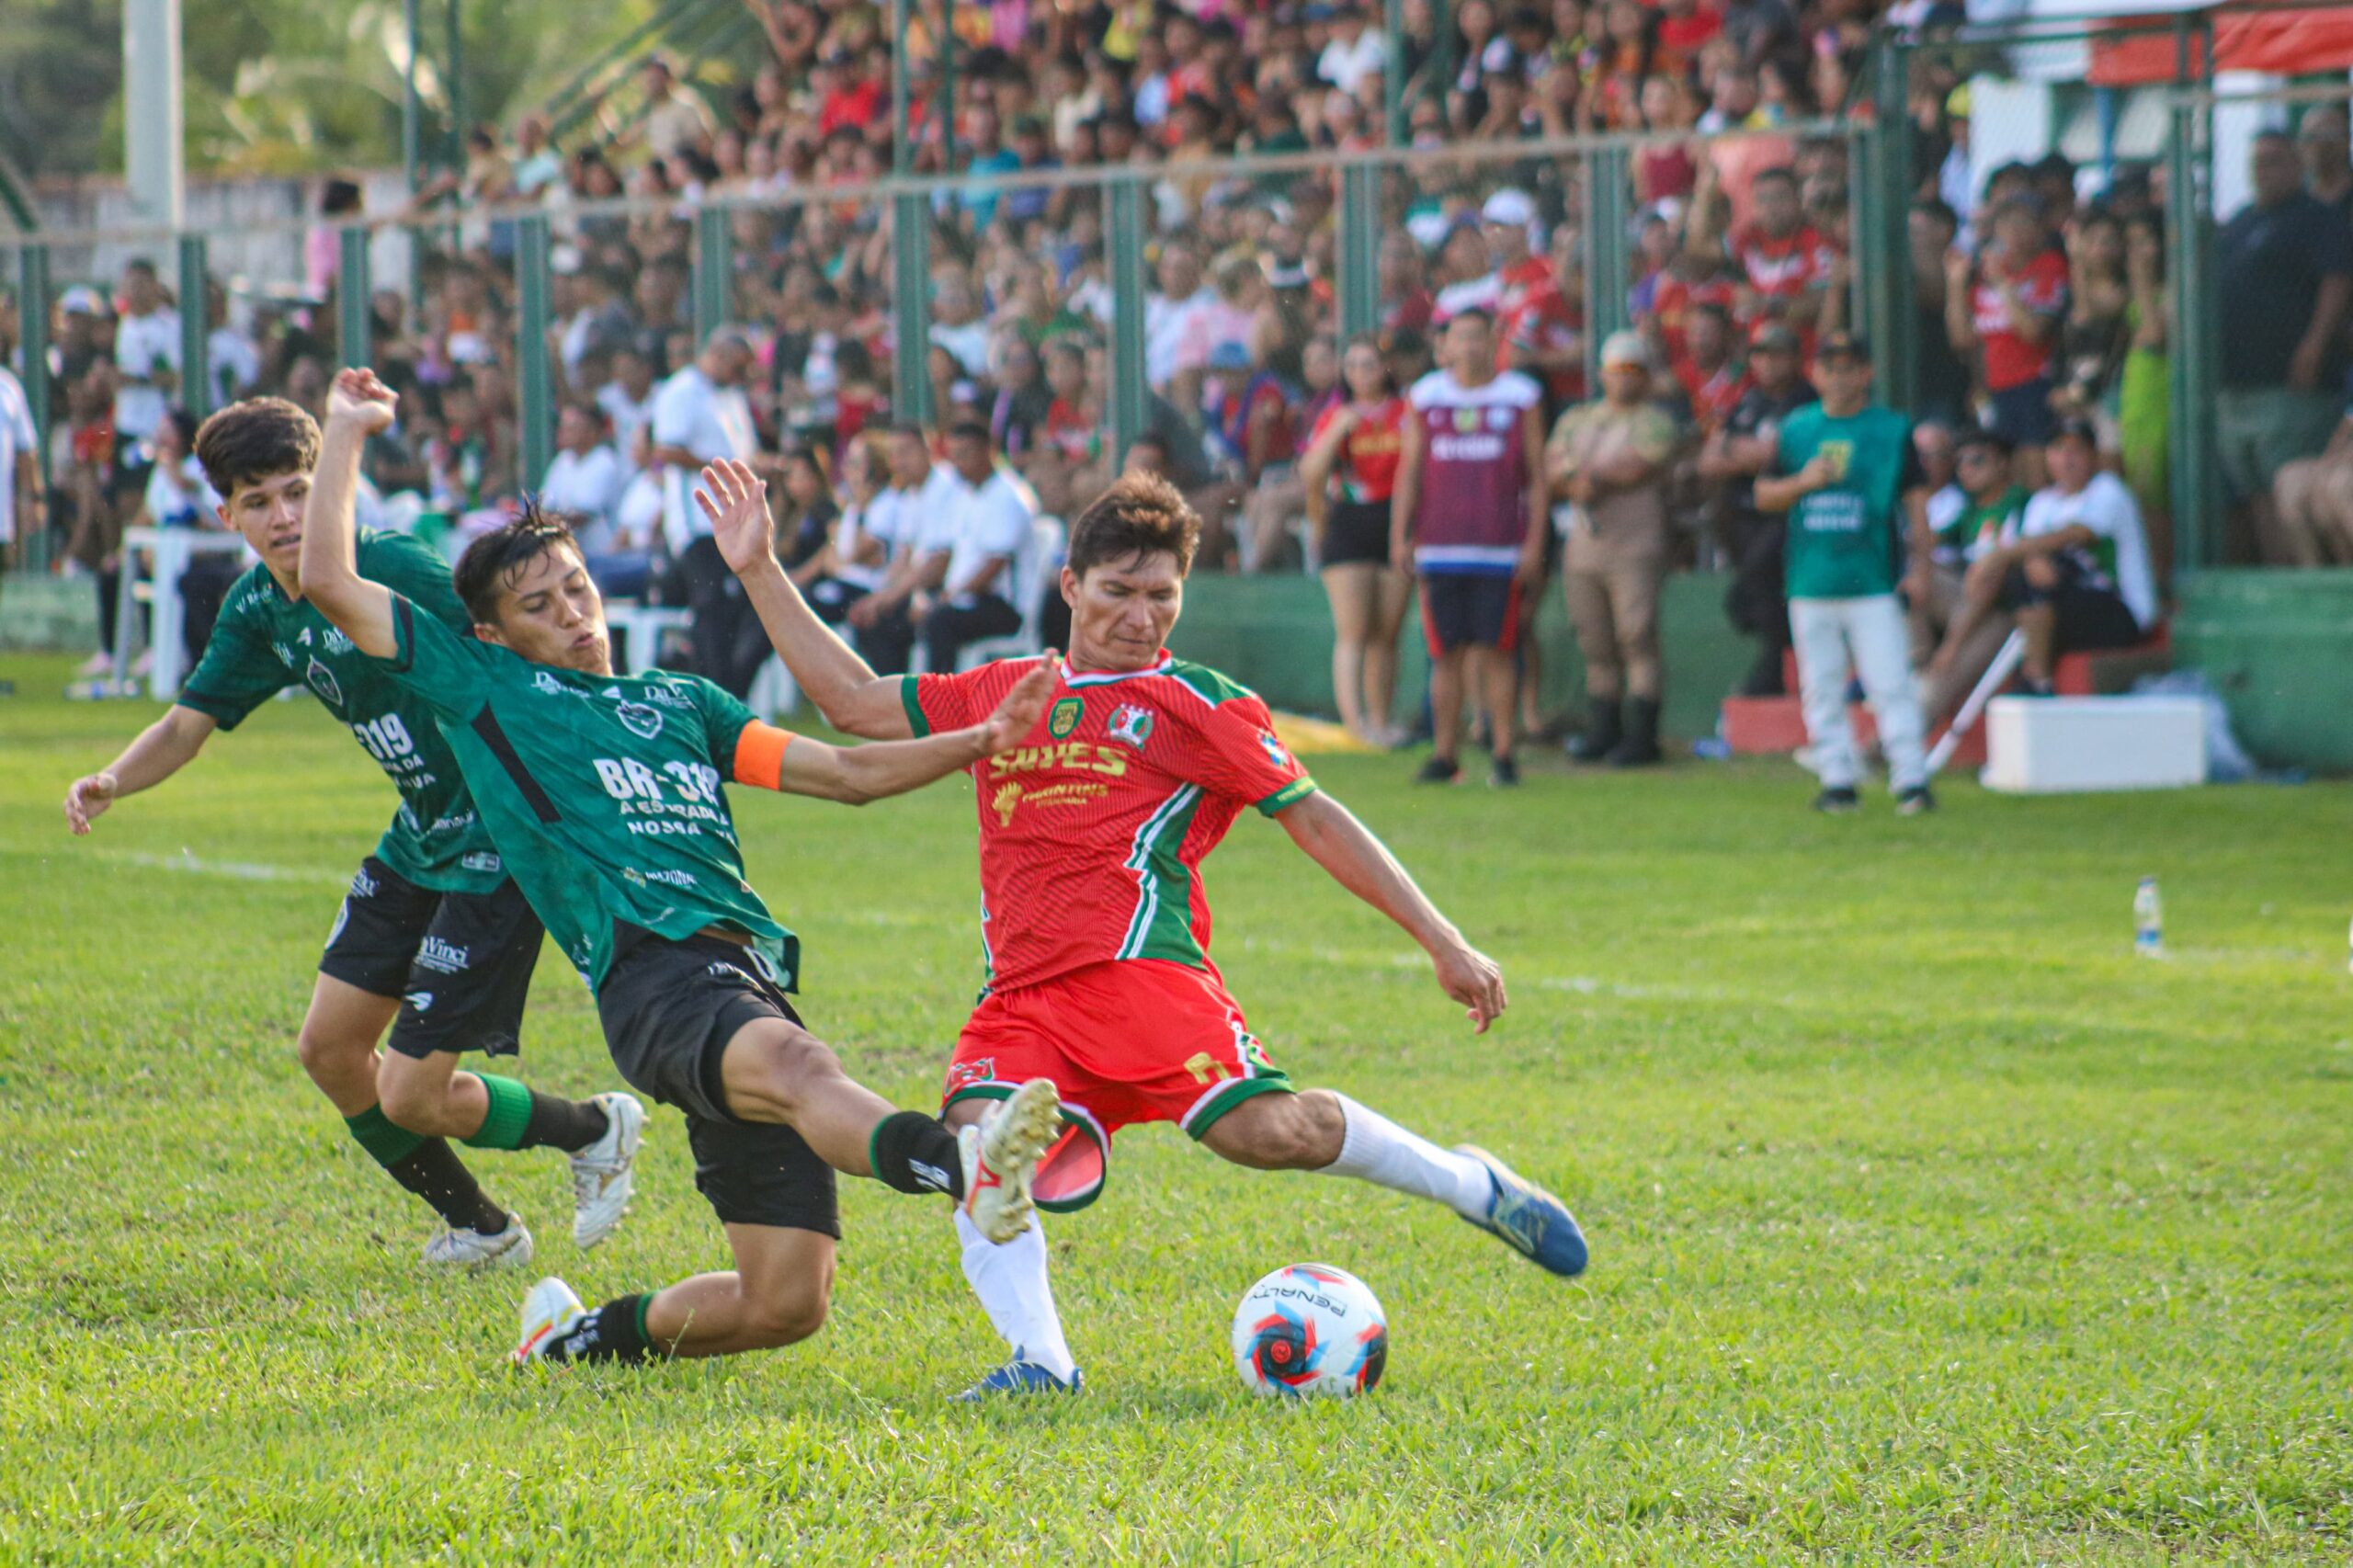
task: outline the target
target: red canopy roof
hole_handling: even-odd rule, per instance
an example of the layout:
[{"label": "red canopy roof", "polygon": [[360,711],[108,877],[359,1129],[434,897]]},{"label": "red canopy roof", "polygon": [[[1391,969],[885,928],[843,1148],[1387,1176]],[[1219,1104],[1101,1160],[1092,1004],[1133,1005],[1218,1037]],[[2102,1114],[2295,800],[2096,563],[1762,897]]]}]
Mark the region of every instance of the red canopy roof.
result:
[{"label": "red canopy roof", "polygon": [[[2215,14],[2212,17],[2216,69],[2255,71],[2285,75],[2340,72],[2353,68],[2353,6],[2317,6],[2301,9]],[[2094,41],[2089,81],[2102,86],[2124,86],[2174,81],[2177,62],[2176,39],[2168,33],[2152,32]],[[2199,75],[2200,63],[2193,40],[2191,75]]]}]

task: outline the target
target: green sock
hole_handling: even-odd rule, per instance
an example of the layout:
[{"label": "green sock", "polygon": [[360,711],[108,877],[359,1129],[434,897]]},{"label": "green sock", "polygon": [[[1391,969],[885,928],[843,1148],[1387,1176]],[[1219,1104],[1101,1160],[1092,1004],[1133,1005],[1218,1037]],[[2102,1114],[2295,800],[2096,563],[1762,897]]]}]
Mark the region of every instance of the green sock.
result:
[{"label": "green sock", "polygon": [[483,1124],[477,1131],[462,1140],[471,1147],[513,1151],[523,1146],[522,1140],[532,1111],[532,1092],[519,1082],[488,1074],[476,1074],[488,1096],[488,1106]]},{"label": "green sock", "polygon": [[358,1116],[346,1119],[347,1129],[355,1141],[381,1165],[391,1167],[411,1154],[426,1141],[424,1137],[397,1126],[385,1115],[380,1105],[371,1107]]}]

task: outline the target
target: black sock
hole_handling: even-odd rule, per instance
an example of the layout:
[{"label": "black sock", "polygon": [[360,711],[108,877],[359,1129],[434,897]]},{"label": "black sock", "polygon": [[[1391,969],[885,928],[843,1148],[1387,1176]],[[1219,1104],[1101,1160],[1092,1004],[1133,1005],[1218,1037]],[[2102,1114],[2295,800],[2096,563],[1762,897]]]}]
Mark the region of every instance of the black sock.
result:
[{"label": "black sock", "polygon": [[385,1167],[395,1181],[427,1202],[451,1229],[472,1230],[484,1235],[504,1233],[510,1217],[482,1190],[472,1175],[443,1138],[423,1140],[410,1153]]},{"label": "black sock", "polygon": [[944,1193],[961,1199],[963,1195],[961,1160],[955,1135],[938,1118],[907,1109],[885,1118],[876,1125],[870,1141],[870,1162],[875,1177],[897,1190],[911,1194]]},{"label": "black sock", "polygon": [[579,1151],[606,1134],[609,1119],[603,1107],[592,1101],[570,1100],[531,1090],[529,1116],[516,1147],[522,1149],[549,1146],[569,1153]]},{"label": "black sock", "polygon": [[585,1315],[572,1330],[549,1341],[543,1358],[552,1363],[613,1361],[628,1364],[642,1363],[655,1357],[656,1350],[645,1333],[644,1313],[652,1297],[647,1293],[616,1298]]}]

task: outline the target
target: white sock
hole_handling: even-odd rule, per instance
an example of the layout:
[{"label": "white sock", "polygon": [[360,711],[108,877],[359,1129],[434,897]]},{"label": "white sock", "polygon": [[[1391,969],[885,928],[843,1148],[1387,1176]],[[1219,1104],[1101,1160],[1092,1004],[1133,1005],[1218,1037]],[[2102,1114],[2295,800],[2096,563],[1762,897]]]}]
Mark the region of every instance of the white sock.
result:
[{"label": "white sock", "polygon": [[1036,1221],[1012,1242],[1001,1244],[989,1242],[958,1205],[951,1211],[961,1245],[963,1271],[992,1324],[1019,1358],[1039,1364],[1066,1382],[1076,1370],[1054,1304],[1048,1274],[1048,1256],[1040,1224]]},{"label": "white sock", "polygon": [[1344,1096],[1336,1094],[1345,1114],[1345,1139],[1340,1156],[1319,1174],[1358,1178],[1382,1187],[1439,1201],[1467,1218],[1483,1219],[1495,1187],[1486,1166],[1469,1156],[1442,1149]]}]

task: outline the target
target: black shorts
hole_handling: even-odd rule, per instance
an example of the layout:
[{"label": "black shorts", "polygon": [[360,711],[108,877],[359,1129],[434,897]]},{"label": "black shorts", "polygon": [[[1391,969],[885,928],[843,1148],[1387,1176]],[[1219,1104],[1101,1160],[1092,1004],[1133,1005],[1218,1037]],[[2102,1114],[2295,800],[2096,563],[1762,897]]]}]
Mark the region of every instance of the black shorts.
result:
[{"label": "black shorts", "polygon": [[2056,585],[2041,589],[2028,583],[2022,571],[2014,571],[2006,581],[1999,602],[2004,608],[2016,609],[2029,605],[2046,604],[2052,608],[2054,653],[2126,649],[2142,643],[2146,634],[2119,594],[2088,579],[2075,563],[2063,555],[2053,558],[2061,575]]},{"label": "black shorts", "polygon": [[376,996],[402,998],[402,1006],[386,1044],[399,1054],[418,1059],[441,1051],[481,1051],[492,1056],[514,1054],[519,1048],[519,1029],[543,934],[541,924],[511,879],[484,894],[442,892],[418,887],[370,855],[355,874],[319,964],[320,972]]},{"label": "black shorts", "polygon": [[1373,502],[1334,502],[1328,508],[1320,560],[1323,566],[1365,563],[1386,566],[1391,561],[1391,506],[1387,500]]},{"label": "black shorts", "polygon": [[2054,652],[2058,653],[2133,648],[2143,641],[2145,634],[2120,597],[2104,589],[2074,583],[2052,591],[2047,597],[2054,610]]},{"label": "black shorts", "polygon": [[1458,648],[1472,645],[1490,647],[1507,653],[1516,650],[1518,640],[1520,614],[1518,585],[1511,575],[1502,574],[1425,573],[1420,575],[1420,597],[1427,643],[1432,658]]},{"label": "black shorts", "polygon": [[2049,402],[2053,383],[2046,375],[1991,394],[1991,412],[1987,427],[2017,446],[2042,446],[2056,434],[2058,419]]},{"label": "black shorts", "polygon": [[756,952],[709,936],[676,941],[624,926],[617,935],[617,954],[597,994],[597,1007],[608,1051],[620,1074],[631,1087],[683,1112],[697,1165],[697,1185],[722,1222],[799,1229],[840,1237],[835,1171],[789,1126],[743,1121],[728,1112],[722,1067],[725,1046],[746,1023],[772,1017],[798,1025],[798,1016]]}]

